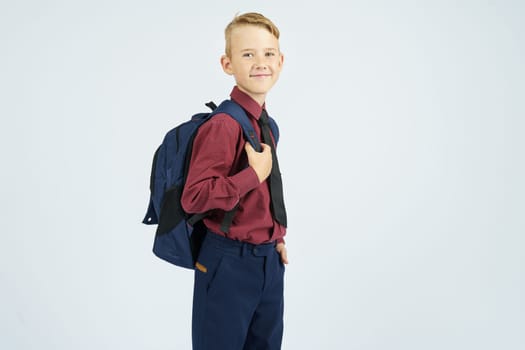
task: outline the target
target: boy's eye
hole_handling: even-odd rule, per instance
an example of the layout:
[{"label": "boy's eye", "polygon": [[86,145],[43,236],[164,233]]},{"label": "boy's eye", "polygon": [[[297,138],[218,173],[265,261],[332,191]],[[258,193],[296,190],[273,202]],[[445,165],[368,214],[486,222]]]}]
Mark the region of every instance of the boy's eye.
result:
[{"label": "boy's eye", "polygon": [[250,58],[254,56],[253,53],[245,53],[244,52],[243,57],[247,57]]},{"label": "boy's eye", "polygon": [[266,56],[275,56],[275,53],[273,52],[266,52]]}]

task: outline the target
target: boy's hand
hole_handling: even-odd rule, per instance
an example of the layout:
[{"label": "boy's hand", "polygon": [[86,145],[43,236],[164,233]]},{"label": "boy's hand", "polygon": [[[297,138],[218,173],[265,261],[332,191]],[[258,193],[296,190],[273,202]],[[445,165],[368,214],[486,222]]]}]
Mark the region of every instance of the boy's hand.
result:
[{"label": "boy's hand", "polygon": [[284,243],[279,243],[276,245],[276,249],[279,254],[280,254],[281,260],[283,263],[284,264],[288,264],[287,254],[287,250]]},{"label": "boy's hand", "polygon": [[271,147],[261,142],[262,152],[258,152],[253,148],[249,142],[246,142],[245,149],[247,153],[249,165],[253,168],[257,175],[261,184],[270,174],[272,167],[272,160]]}]

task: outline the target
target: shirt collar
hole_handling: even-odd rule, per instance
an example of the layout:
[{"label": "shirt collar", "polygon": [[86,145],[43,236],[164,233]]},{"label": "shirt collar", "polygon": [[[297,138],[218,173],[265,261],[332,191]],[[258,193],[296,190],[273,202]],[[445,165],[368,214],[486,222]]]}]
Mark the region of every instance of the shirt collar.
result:
[{"label": "shirt collar", "polygon": [[236,86],[235,86],[231,92],[230,97],[244,109],[249,114],[257,120],[258,120],[261,114],[263,109],[267,109],[264,103],[262,107],[253,99],[249,95],[242,91]]}]

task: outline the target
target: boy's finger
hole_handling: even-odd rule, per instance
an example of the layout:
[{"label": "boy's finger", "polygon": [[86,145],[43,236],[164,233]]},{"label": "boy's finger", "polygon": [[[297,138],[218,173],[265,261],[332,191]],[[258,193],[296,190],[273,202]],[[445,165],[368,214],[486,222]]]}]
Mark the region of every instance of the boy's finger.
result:
[{"label": "boy's finger", "polygon": [[245,148],[246,152],[253,152],[254,150],[253,146],[248,142],[245,143]]},{"label": "boy's finger", "polygon": [[287,251],[286,246],[283,244],[285,243],[279,243],[278,245],[277,243],[276,249],[278,252],[280,256],[281,260],[284,264],[288,264]]},{"label": "boy's finger", "polygon": [[288,264],[287,251],[286,249],[282,249],[280,253],[282,262],[285,264]]}]

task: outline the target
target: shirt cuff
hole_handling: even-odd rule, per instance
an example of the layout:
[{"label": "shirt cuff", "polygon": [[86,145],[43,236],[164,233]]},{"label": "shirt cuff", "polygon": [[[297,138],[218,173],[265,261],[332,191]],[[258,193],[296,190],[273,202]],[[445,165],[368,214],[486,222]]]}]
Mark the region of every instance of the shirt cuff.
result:
[{"label": "shirt cuff", "polygon": [[257,175],[254,169],[249,166],[238,173],[229,178],[234,183],[237,188],[239,192],[239,197],[241,198],[249,192],[254,189],[258,187],[260,183]]}]

